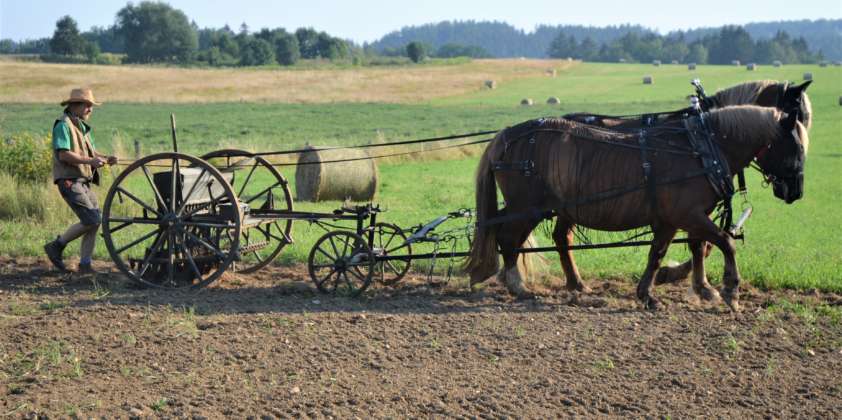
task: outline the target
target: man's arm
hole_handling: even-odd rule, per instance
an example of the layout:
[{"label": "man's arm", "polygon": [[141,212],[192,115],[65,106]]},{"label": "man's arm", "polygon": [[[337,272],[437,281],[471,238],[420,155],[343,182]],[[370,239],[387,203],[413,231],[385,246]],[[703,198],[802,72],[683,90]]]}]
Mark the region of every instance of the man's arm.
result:
[{"label": "man's arm", "polygon": [[76,165],[85,164],[90,165],[94,168],[98,168],[103,166],[107,163],[107,159],[103,159],[98,156],[91,158],[86,157],[75,152],[68,150],[61,150],[58,152],[58,156],[61,161],[69,164]]}]

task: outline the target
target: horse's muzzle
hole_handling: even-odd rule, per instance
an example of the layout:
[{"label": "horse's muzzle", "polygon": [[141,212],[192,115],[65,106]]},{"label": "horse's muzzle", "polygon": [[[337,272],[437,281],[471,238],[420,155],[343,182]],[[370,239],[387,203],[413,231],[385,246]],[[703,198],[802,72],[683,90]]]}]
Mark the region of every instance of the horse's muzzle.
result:
[{"label": "horse's muzzle", "polygon": [[784,201],[789,205],[803,197],[803,175],[800,174],[794,177],[781,180],[775,180],[773,183],[773,190],[776,197]]}]

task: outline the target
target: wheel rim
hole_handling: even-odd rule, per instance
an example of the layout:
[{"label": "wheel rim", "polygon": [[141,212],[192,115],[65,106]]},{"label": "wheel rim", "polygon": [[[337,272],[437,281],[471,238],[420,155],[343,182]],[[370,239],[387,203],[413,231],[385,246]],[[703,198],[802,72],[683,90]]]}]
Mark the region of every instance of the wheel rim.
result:
[{"label": "wheel rim", "polygon": [[202,158],[223,171],[235,171],[232,186],[239,201],[250,206],[252,214],[245,217],[240,237],[241,259],[233,265],[235,271],[241,273],[251,273],[270,264],[291,241],[292,219],[282,220],[269,217],[260,217],[260,209],[293,211],[292,195],[287,180],[272,164],[262,157],[243,150],[225,149],[205,154]]},{"label": "wheel rim", "polygon": [[[241,222],[239,205],[231,187],[220,172],[199,158],[179,153],[161,153],[142,158],[128,166],[115,180],[108,192],[103,209],[102,233],[106,247],[117,268],[130,278],[148,286],[168,288],[200,287],[215,281],[237,259]],[[199,202],[206,193],[208,198],[207,203]]]},{"label": "wheel rim", "polygon": [[330,232],[319,238],[311,250],[308,260],[308,267],[311,278],[319,291],[339,295],[357,296],[365,290],[370,284],[375,267],[375,256],[362,237],[354,233],[341,231]]},{"label": "wheel rim", "polygon": [[[393,224],[385,223],[377,223],[374,228],[374,253],[376,257],[389,256],[411,256],[411,245],[405,243],[407,236],[399,227]],[[374,277],[384,285],[391,285],[396,283],[406,275],[411,266],[411,259],[401,260],[392,260],[378,261]]]}]

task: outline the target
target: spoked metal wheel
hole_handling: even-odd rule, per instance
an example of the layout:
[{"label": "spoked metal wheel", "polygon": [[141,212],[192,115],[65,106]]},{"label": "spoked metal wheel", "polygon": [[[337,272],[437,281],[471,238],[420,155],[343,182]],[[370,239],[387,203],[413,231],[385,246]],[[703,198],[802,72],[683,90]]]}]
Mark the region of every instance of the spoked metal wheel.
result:
[{"label": "spoked metal wheel", "polygon": [[[404,277],[409,270],[411,265],[411,256],[412,252],[410,244],[406,244],[407,237],[403,230],[393,224],[380,222],[375,224],[374,229],[374,247],[373,252],[378,259],[378,263],[375,267],[375,273],[374,277],[381,283],[385,285],[391,285],[396,283]],[[382,260],[382,257],[406,257],[406,259],[394,259]]]},{"label": "spoked metal wheel", "polygon": [[130,278],[149,286],[168,288],[201,287],[215,281],[237,259],[242,215],[236,196],[224,174],[197,157],[179,153],[168,152],[147,156],[129,165],[115,180],[107,194],[103,208],[102,233],[107,250],[118,269]]},{"label": "spoked metal wheel", "polygon": [[233,264],[233,268],[236,272],[249,273],[256,271],[272,262],[287,244],[291,243],[292,220],[273,217],[270,213],[274,211],[293,211],[292,196],[286,179],[272,164],[262,157],[243,150],[225,149],[206,154],[201,157],[222,172],[233,174],[230,182],[239,202],[247,204],[250,210],[244,217],[239,246],[241,259]]},{"label": "spoked metal wheel", "polygon": [[343,295],[356,296],[361,293],[370,285],[376,262],[374,254],[363,238],[355,233],[343,231],[332,231],[319,238],[311,250],[308,260],[308,267],[310,275],[316,286],[322,292]]}]

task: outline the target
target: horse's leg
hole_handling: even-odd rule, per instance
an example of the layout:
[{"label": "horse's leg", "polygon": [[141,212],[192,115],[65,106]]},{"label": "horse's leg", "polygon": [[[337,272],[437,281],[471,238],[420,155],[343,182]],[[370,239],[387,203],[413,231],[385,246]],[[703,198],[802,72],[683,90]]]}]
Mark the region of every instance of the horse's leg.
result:
[{"label": "horse's leg", "polygon": [[570,247],[573,243],[574,238],[573,225],[568,223],[557,221],[556,225],[553,232],[553,237],[559,256],[566,280],[565,288],[570,291],[579,291],[587,293],[591,291],[583,282],[576,266]]},{"label": "horse's leg", "polygon": [[540,221],[526,220],[518,220],[501,225],[497,235],[497,240],[504,263],[501,275],[498,275],[498,279],[504,283],[510,293],[520,298],[529,298],[533,296],[523,285],[523,279],[517,263],[518,259],[518,254],[515,250],[525,242],[530,233]]},{"label": "horse's leg", "polygon": [[721,292],[721,296],[732,310],[736,312],[740,310],[739,301],[739,285],[741,280],[736,263],[735,254],[736,249],[734,239],[729,235],[718,227],[707,215],[702,214],[698,216],[699,222],[696,227],[692,229],[688,229],[688,233],[694,237],[698,237],[709,242],[718,248],[723,254],[724,259],[723,288]]},{"label": "horse's leg", "polygon": [[662,226],[654,230],[654,236],[650,250],[647,265],[637,287],[637,296],[647,309],[653,310],[658,309],[659,303],[651,294],[654,278],[671,242],[675,235],[677,230],[673,227]]},{"label": "horse's leg", "polygon": [[[694,264],[692,258],[679,265],[675,266],[666,266],[659,269],[655,279],[655,284],[657,285],[669,283],[679,283],[688,278],[693,270]],[[706,258],[710,253],[712,246],[709,242],[704,242],[704,257]]]},{"label": "horse's leg", "polygon": [[715,289],[711,287],[706,277],[704,263],[704,259],[710,254],[710,244],[697,238],[690,238],[689,247],[691,251],[692,257],[691,261],[692,265],[692,291],[704,301],[713,302],[718,302],[720,299],[719,293]]}]

